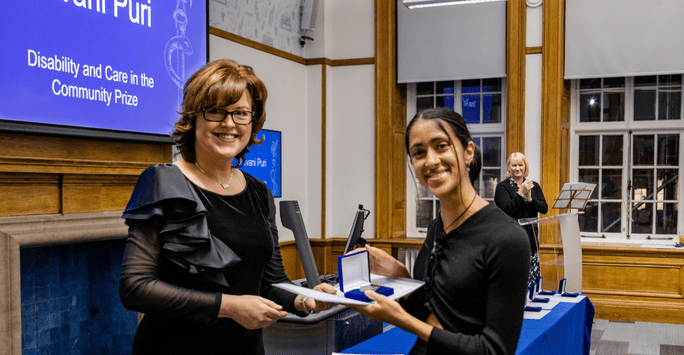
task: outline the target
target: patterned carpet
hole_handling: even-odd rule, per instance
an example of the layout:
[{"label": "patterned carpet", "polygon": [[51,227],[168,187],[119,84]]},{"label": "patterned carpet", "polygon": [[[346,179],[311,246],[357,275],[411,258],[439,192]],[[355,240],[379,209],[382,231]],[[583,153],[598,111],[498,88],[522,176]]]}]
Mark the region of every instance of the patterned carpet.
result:
[{"label": "patterned carpet", "polygon": [[590,355],[684,355],[684,325],[655,323],[610,321],[595,318],[592,330],[592,338]]}]

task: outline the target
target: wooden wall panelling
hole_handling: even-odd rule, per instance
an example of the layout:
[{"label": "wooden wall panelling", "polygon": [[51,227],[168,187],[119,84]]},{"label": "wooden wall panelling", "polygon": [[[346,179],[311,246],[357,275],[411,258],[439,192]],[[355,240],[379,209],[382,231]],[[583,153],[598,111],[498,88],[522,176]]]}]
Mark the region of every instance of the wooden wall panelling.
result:
[{"label": "wooden wall panelling", "polygon": [[[563,130],[563,121],[569,117],[569,103],[565,100],[569,99],[568,85],[564,81],[564,38],[565,0],[544,2],[543,11],[542,79],[542,110],[541,165],[540,184],[547,199],[551,202],[557,196],[563,184],[568,181],[569,152],[562,142],[568,142],[568,130]],[[558,214],[558,211],[550,209],[547,216]]]},{"label": "wooden wall panelling", "polygon": [[506,105],[506,157],[515,152],[525,152],[525,86],[526,66],[525,62],[526,48],[526,16],[527,6],[525,0],[509,0],[507,3],[507,42],[506,84],[507,90]]},{"label": "wooden wall panelling", "polygon": [[61,178],[59,174],[13,173],[0,173],[0,203],[0,216],[17,216],[29,214],[46,214],[59,213],[61,210]]},{"label": "wooden wall panelling", "polygon": [[62,213],[98,212],[103,211],[114,211],[123,210],[127,203],[137,180],[137,175],[64,175],[62,183]]},{"label": "wooden wall panelling", "polygon": [[406,174],[406,168],[403,142],[404,128],[406,120],[406,100],[405,96],[406,86],[396,84],[396,8],[397,2],[393,0],[376,0],[375,6],[375,164],[375,239],[405,238],[406,234],[405,208]]},{"label": "wooden wall panelling", "polygon": [[171,162],[171,144],[166,144],[103,140],[84,138],[43,136],[0,132],[0,197],[4,203],[0,208],[0,216],[40,215],[47,214],[113,211],[123,210],[129,198],[138,176],[143,170],[154,163]]},{"label": "wooden wall panelling", "polygon": [[627,321],[637,321],[684,324],[684,250],[666,250],[651,248],[637,248],[630,246],[606,245],[608,246],[583,246],[583,290],[594,303],[596,310],[596,318]]}]

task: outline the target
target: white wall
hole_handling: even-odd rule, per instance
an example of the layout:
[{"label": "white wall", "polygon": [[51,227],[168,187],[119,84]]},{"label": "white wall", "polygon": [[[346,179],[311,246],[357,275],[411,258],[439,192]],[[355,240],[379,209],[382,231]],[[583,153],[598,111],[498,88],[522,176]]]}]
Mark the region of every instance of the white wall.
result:
[{"label": "white wall", "polygon": [[[375,227],[374,152],[375,102],[374,65],[327,67],[327,116],[326,227],[326,238],[346,238],[349,234],[356,209],[360,203],[371,212],[364,226],[363,238],[373,238]],[[325,0],[324,7],[325,58],[334,59],[374,58],[375,37],[374,30],[374,2],[366,0]]]},{"label": "white wall", "polygon": [[[276,205],[282,200],[298,200],[303,214],[309,235],[314,236],[308,229],[312,214],[320,216],[320,210],[313,212],[305,201],[309,201],[309,185],[320,185],[320,161],[308,159],[312,149],[320,149],[320,144],[310,147],[309,126],[307,120],[307,99],[308,87],[306,66],[211,35],[210,42],[210,60],[225,58],[234,60],[241,64],[252,66],[256,74],[265,84],[268,90],[268,96],[266,104],[267,119],[264,128],[282,131],[282,198],[276,200]],[[279,225],[280,241],[293,240],[292,234],[289,230]]]},{"label": "white wall", "polygon": [[[526,54],[525,103],[525,151],[523,152],[527,159],[530,171],[529,178],[540,183],[541,167],[541,152],[542,94],[542,54]],[[537,47],[542,46],[543,19],[543,6],[540,1],[528,1],[526,35],[526,47]]]},{"label": "white wall", "polygon": [[[282,200],[299,200],[309,238],[321,238],[322,164],[322,67],[318,65],[307,66],[214,36],[210,37],[210,59],[228,58],[253,67],[256,73],[266,84],[269,94],[266,106],[267,116],[265,128],[281,131],[283,139],[283,163],[282,198],[276,199],[276,205]],[[356,208],[360,204],[371,211],[371,216],[366,220],[364,237],[373,238],[374,231],[374,65],[369,65],[326,67],[327,96],[326,109],[326,237],[346,238],[349,233]],[[314,42],[307,41],[306,57],[323,57],[334,60],[374,57],[374,6],[371,0],[320,0],[315,31],[307,34],[315,38]],[[293,240],[292,233],[279,222],[280,241]]]},{"label": "white wall", "polygon": [[374,100],[374,65],[336,67],[328,73],[327,130],[327,159],[326,212],[327,238],[346,238],[350,231],[356,209],[360,203],[372,213],[365,222],[363,238],[370,238],[374,237],[374,219],[375,215],[374,204]]}]

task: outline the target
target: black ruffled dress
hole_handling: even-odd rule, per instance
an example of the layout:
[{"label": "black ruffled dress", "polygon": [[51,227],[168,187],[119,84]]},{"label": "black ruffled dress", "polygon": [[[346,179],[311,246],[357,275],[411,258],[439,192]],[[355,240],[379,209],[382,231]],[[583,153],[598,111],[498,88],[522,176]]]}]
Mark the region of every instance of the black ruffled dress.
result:
[{"label": "black ruffled dress", "polygon": [[217,319],[222,293],[236,295],[260,295],[284,306],[285,310],[295,313],[293,303],[296,295],[271,286],[275,283],[289,282],[283,268],[275,219],[275,207],[272,195],[264,183],[245,173],[247,184],[244,190],[236,195],[224,196],[202,189],[187,179],[175,165],[159,164],[146,169],[140,176],[123,215],[129,228],[129,232],[120,281],[120,295],[125,308],[146,313],[136,332],[133,348],[133,354],[264,354],[262,330],[249,330],[230,319]]}]

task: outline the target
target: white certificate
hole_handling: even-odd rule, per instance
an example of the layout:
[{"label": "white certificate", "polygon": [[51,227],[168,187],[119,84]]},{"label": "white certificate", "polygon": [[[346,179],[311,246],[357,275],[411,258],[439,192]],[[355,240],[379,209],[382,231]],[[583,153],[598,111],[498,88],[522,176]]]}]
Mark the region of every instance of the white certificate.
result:
[{"label": "white certificate", "polygon": [[[335,286],[337,294],[331,294],[299,286],[289,283],[280,283],[273,286],[320,301],[328,303],[343,304],[364,305],[373,304],[374,302],[367,302],[346,298],[343,293],[339,290],[339,284]],[[392,278],[375,274],[371,274],[371,283],[376,285],[389,287],[394,289],[394,293],[388,297],[394,300],[398,299],[407,295],[418,289],[424,285],[423,281],[404,278]]]}]

